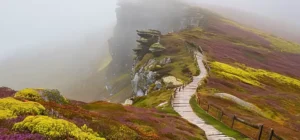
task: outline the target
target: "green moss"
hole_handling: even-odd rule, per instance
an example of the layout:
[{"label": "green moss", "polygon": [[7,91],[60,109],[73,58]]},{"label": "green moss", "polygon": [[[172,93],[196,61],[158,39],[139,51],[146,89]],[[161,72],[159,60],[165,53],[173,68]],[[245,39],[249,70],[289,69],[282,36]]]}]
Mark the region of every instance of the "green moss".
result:
[{"label": "green moss", "polygon": [[[182,56],[181,55],[180,60],[176,59],[177,58],[172,59],[173,61],[172,63],[167,65],[166,67],[172,67],[171,71],[168,73],[171,75],[182,80],[186,83],[190,82],[191,81],[191,77],[197,75],[199,73],[199,69],[195,63],[194,62],[193,58],[190,56]],[[189,70],[186,70],[187,69]]]},{"label": "green moss", "polygon": [[147,54],[143,57],[141,61],[139,61],[135,68],[135,70],[138,70],[152,58],[153,58],[153,55],[150,53]]},{"label": "green moss", "polygon": [[155,108],[160,104],[164,102],[168,102],[168,100],[169,100],[171,96],[173,91],[164,89],[163,90],[155,91],[151,93],[144,97],[137,97],[134,101],[134,106],[138,107]]},{"label": "green moss", "polygon": [[162,45],[159,43],[155,43],[149,47],[151,48],[149,49],[161,50],[165,50],[166,48]]},{"label": "green moss", "polygon": [[16,98],[21,98],[33,101],[41,101],[42,99],[39,93],[36,89],[35,89],[28,88],[24,89],[20,91],[18,91],[15,95]]},{"label": "green moss", "polygon": [[274,86],[274,87],[283,89],[284,90],[292,90],[296,91],[300,89],[300,80],[296,79],[276,73],[267,71],[266,70],[258,69],[251,68],[241,64],[236,64],[235,63],[236,67],[231,66],[227,64],[218,62],[211,62],[210,65],[212,69],[212,72],[221,77],[228,79],[235,80],[239,80],[245,83],[255,86],[259,87],[263,87],[266,85]]},{"label": "green moss", "polygon": [[220,122],[214,118],[212,117],[208,114],[197,104],[195,96],[192,99],[191,97],[190,103],[193,110],[197,115],[198,116],[203,119],[206,123],[211,125],[215,127],[218,130],[224,134],[230,137],[232,137],[238,140],[250,140],[247,137],[234,130],[233,130],[227,126]]},{"label": "green moss", "polygon": [[4,119],[13,118],[17,117],[18,115],[35,114],[43,114],[45,110],[45,109],[41,104],[34,102],[23,102],[10,97],[6,98],[0,99],[0,119]]},{"label": "green moss", "polygon": [[248,72],[240,68],[234,67],[231,66],[223,63],[217,62],[213,62],[211,63],[210,64],[211,68],[213,73],[214,73],[227,79],[235,80],[239,80],[245,83],[255,86],[262,87],[261,83],[259,82],[257,77],[251,73]]},{"label": "green moss", "polygon": [[70,136],[79,140],[93,139],[94,140],[106,140],[103,138],[99,137],[99,135],[85,125],[80,128],[78,127],[74,124],[65,120],[59,119],[55,119],[45,116],[27,116],[22,122],[16,123],[13,127],[14,130],[21,131],[28,130],[32,132],[33,133],[38,133],[44,135],[53,139],[66,138]]},{"label": "green moss", "polygon": [[106,102],[102,102],[98,101],[100,102],[95,102],[87,104],[83,106],[81,106],[85,109],[93,111],[125,111],[124,105],[123,107],[121,104],[115,104]]}]

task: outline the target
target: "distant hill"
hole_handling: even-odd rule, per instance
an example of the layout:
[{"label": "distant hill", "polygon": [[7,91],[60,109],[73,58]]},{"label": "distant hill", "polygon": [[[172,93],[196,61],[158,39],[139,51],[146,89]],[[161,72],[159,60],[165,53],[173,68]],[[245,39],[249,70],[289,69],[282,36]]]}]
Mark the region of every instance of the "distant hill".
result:
[{"label": "distant hill", "polygon": [[242,9],[236,9],[225,7],[213,5],[206,4],[202,4],[198,6],[200,6],[215,12],[225,17],[241,23],[248,26],[259,29],[266,32],[274,34],[281,37],[295,42],[300,43],[300,30],[297,26],[297,25],[292,23],[276,19],[272,19],[267,17],[261,16],[257,14],[252,13],[243,11]]}]

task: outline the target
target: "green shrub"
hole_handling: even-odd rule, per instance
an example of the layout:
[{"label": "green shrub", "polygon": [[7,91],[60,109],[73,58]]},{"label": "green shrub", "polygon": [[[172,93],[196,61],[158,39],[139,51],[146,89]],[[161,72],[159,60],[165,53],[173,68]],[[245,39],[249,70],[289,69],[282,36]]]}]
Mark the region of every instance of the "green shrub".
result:
[{"label": "green shrub", "polygon": [[63,97],[57,89],[51,89],[53,90],[47,89],[45,90],[43,90],[42,93],[41,97],[46,101],[55,102],[59,104],[67,104],[69,101],[64,97]]},{"label": "green shrub", "polygon": [[95,132],[91,129],[84,125],[80,128],[78,127],[74,124],[65,120],[59,119],[54,119],[50,117],[46,116],[27,116],[22,122],[16,123],[13,127],[14,130],[21,131],[28,130],[32,132],[33,133],[38,133],[54,139],[66,138],[71,137],[81,140],[87,140],[85,139],[94,140],[106,140],[103,138],[99,137],[99,134]]},{"label": "green shrub", "polygon": [[15,99],[11,97],[7,97],[9,98],[0,99],[0,119],[4,119],[13,118],[17,117],[18,115],[33,114],[43,114],[45,110],[45,109],[41,104],[34,102],[23,102]]},{"label": "green shrub", "polygon": [[36,89],[27,88],[22,90],[17,92],[14,97],[19,98],[28,99],[26,100],[35,101],[41,101],[42,99],[39,93]]},{"label": "green shrub", "polygon": [[9,119],[17,117],[16,116],[16,114],[15,116],[11,110],[0,110],[0,120],[5,119]]},{"label": "green shrub", "polygon": [[108,136],[107,134],[107,139],[113,139],[111,140],[123,138],[124,139],[136,139],[138,135],[135,131],[124,125],[120,125],[122,126],[110,126],[110,128],[112,132],[112,134],[111,132]]},{"label": "green shrub", "polygon": [[58,90],[54,89],[40,89],[26,88],[16,93],[15,96],[16,98],[20,98],[32,101],[39,101],[54,102],[60,104],[67,104],[68,102],[68,100],[64,97],[62,96]]}]

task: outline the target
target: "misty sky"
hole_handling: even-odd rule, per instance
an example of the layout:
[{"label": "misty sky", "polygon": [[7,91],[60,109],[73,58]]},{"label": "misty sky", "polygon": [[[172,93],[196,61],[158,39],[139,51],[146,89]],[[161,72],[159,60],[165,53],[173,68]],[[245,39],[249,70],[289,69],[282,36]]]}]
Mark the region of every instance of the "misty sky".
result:
[{"label": "misty sky", "polygon": [[[70,73],[67,78],[62,78],[70,81],[61,81],[62,84],[74,80],[69,77],[80,79],[76,76],[84,75],[83,71],[91,72],[87,70],[88,63],[104,53],[103,47],[108,47],[104,44],[111,36],[111,32],[116,21],[115,10],[117,0],[0,0],[0,66],[5,63],[5,66],[0,67],[0,71],[6,71],[0,73],[0,86],[5,86],[21,88],[24,86],[31,87],[43,86],[41,81],[51,81],[53,84],[46,83],[53,88],[58,87],[56,79],[48,80],[52,77],[55,78]],[[292,23],[300,27],[300,14],[299,10],[300,4],[297,0],[263,0],[181,0],[184,1],[190,1],[202,3],[214,4],[227,7],[237,8],[246,11]],[[29,83],[25,79],[34,76],[37,78],[36,82]],[[24,79],[23,82],[19,80],[18,83],[12,77],[18,75],[19,79]],[[46,62],[50,63],[54,70],[47,71],[50,64],[42,64]],[[34,66],[39,68],[34,71],[29,68]],[[58,76],[55,72],[60,72],[66,70]],[[11,58],[14,64],[9,65]],[[27,69],[27,73],[21,69]],[[95,60],[95,65],[99,64]]]},{"label": "misty sky", "polygon": [[194,2],[211,4],[218,5],[226,7],[237,8],[244,11],[258,14],[262,16],[265,16],[270,18],[277,19],[299,26],[300,26],[300,8],[299,10],[300,5],[300,1],[298,0],[183,0],[186,1],[190,1]]},{"label": "misty sky", "polygon": [[[115,4],[117,0],[86,0],[88,1],[80,0],[0,0],[0,50],[0,60],[8,55],[12,55],[17,51],[22,51],[20,50],[35,47],[41,47],[49,42],[62,41],[71,41],[84,35],[84,33],[95,32],[112,24],[115,20]],[[186,1],[192,1],[202,3],[200,2],[230,7],[237,8],[273,18],[280,19],[300,26],[300,14],[299,9],[300,5],[300,1],[296,0],[289,0],[288,2],[285,0],[183,0]]]},{"label": "misty sky", "polygon": [[81,39],[85,34],[90,33],[99,32],[108,26],[113,24],[115,20],[115,7],[116,0],[0,0],[0,60],[19,51],[35,47],[46,47],[48,43],[55,44],[55,42],[70,42]]}]

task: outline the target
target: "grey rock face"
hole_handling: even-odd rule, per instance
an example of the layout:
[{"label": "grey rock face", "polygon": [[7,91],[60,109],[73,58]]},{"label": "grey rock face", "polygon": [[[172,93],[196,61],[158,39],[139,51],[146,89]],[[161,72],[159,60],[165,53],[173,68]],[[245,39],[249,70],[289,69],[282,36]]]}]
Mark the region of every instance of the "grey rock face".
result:
[{"label": "grey rock face", "polygon": [[167,58],[162,59],[160,62],[161,65],[165,65],[171,63],[172,62],[170,57],[165,57]]},{"label": "grey rock face", "polygon": [[138,89],[139,76],[138,73],[136,73],[133,80],[131,82],[134,93],[137,93]]},{"label": "grey rock face", "polygon": [[162,83],[160,81],[156,81],[155,84],[155,90],[158,90],[162,88]]},{"label": "grey rock face", "polygon": [[156,72],[150,71],[151,67],[153,67],[158,63],[155,59],[151,59],[139,69],[138,72],[135,73],[134,76],[133,80],[131,82],[135,95],[140,96],[144,96],[147,92],[150,85],[155,83],[157,74]]}]

